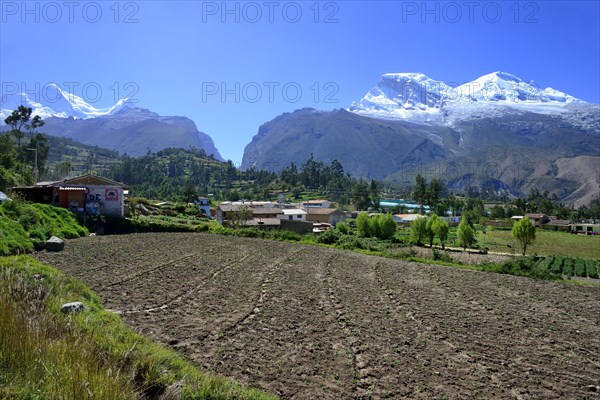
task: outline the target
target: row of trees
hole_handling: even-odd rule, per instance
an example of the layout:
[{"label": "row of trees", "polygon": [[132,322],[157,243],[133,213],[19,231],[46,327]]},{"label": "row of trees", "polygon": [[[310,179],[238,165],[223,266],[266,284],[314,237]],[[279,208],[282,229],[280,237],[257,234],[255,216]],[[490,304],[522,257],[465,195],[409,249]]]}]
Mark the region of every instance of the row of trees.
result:
[{"label": "row of trees", "polygon": [[448,222],[442,219],[437,214],[433,214],[428,218],[424,217],[420,217],[413,221],[411,225],[411,239],[418,245],[422,245],[426,238],[432,247],[434,240],[437,235],[442,245],[442,248],[445,248],[445,243],[447,242],[449,233],[449,226]]},{"label": "row of trees", "polygon": [[[411,225],[411,239],[418,245],[422,245],[425,239],[427,239],[431,247],[437,235],[444,250],[445,244],[448,239],[449,229],[448,223],[435,214],[431,214],[429,218],[423,217],[417,218]],[[535,241],[536,235],[536,228],[526,216],[513,225],[512,232],[512,236],[520,243],[523,255],[526,254],[527,247]],[[466,217],[462,217],[456,231],[459,241],[464,251],[468,247],[472,246],[475,240],[474,229]]]},{"label": "row of trees", "polygon": [[356,223],[356,227],[360,235],[367,237],[374,237],[385,240],[392,239],[396,233],[397,225],[391,214],[379,214],[371,217],[366,213],[361,213],[357,216]]}]

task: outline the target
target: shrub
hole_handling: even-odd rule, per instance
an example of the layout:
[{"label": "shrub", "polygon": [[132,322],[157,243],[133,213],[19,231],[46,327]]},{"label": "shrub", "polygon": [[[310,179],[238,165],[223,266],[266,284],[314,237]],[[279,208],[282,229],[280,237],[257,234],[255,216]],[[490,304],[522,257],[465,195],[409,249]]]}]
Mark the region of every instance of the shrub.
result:
[{"label": "shrub", "polygon": [[535,256],[529,256],[511,260],[498,264],[485,264],[481,265],[482,269],[492,272],[530,277],[540,279],[555,280],[560,278],[560,275],[554,274],[539,267],[539,257]]},{"label": "shrub", "polygon": [[454,262],[454,260],[449,254],[444,251],[441,251],[435,248],[434,248],[432,252],[432,259],[447,262]]},{"label": "shrub", "polygon": [[369,217],[367,213],[359,213],[356,219],[356,227],[360,235],[365,236],[363,237],[368,237],[372,236],[371,222]]},{"label": "shrub", "polygon": [[293,241],[301,241],[303,236],[295,232],[287,230],[275,230],[273,231],[269,231],[267,237],[280,240]]},{"label": "shrub", "polygon": [[562,271],[563,275],[569,276],[573,276],[574,274],[573,261],[571,258],[565,258],[563,262],[563,266]]},{"label": "shrub", "polygon": [[340,233],[345,234],[345,235],[350,233],[350,227],[347,223],[343,222],[339,222],[336,226],[336,228]]},{"label": "shrub", "polygon": [[319,235],[318,240],[317,238],[318,243],[329,244],[329,245],[336,244],[340,239],[340,233],[333,229],[330,229],[326,231]]},{"label": "shrub", "polygon": [[587,276],[590,278],[598,279],[599,278],[600,266],[600,262],[592,260],[586,260],[586,268]]},{"label": "shrub", "polygon": [[346,235],[341,237],[337,245],[337,247],[344,249],[350,250],[359,249],[365,249],[368,247],[362,242],[366,239],[353,236]]},{"label": "shrub", "polygon": [[376,236],[384,240],[389,240],[393,238],[395,234],[397,229],[397,225],[393,218],[391,214],[386,214],[382,215],[378,215],[375,219],[375,223],[379,226],[379,235]]},{"label": "shrub", "polygon": [[575,259],[574,262],[574,275],[580,277],[585,277],[586,275],[586,265],[584,260],[580,259]]}]

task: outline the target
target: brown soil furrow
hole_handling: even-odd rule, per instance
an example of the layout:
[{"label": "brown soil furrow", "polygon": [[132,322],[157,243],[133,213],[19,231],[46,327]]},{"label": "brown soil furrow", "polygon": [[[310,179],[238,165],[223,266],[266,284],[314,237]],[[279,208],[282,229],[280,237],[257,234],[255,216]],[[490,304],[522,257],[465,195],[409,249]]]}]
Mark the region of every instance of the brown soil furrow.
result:
[{"label": "brown soil furrow", "polygon": [[200,283],[190,288],[187,288],[169,297],[165,302],[160,305],[144,309],[135,309],[122,311],[123,314],[141,312],[153,312],[165,310],[176,303],[179,303],[188,298],[215,279],[219,275],[233,267],[241,265],[245,261],[255,256],[261,249],[255,249],[252,253],[245,254],[240,258],[232,261],[226,264],[221,268],[217,269],[211,276],[200,281]]},{"label": "brown soil furrow", "polygon": [[312,246],[206,234],[165,233],[86,238],[68,241],[64,253],[38,253],[35,257],[79,278],[96,290],[107,308],[130,311],[121,316],[133,329],[175,348],[199,366],[291,400],[316,399],[382,398],[414,399],[596,399],[599,395],[588,388],[600,385],[600,292],[597,288],[392,260]]},{"label": "brown soil furrow", "polygon": [[201,340],[210,341],[219,340],[231,332],[241,327],[242,325],[250,323],[259,313],[264,304],[268,298],[268,289],[275,273],[288,261],[300,252],[299,250],[292,254],[275,260],[267,267],[262,279],[261,280],[260,288],[257,296],[250,311],[244,314],[242,317],[230,322],[228,325],[212,332]]},{"label": "brown soil furrow", "polygon": [[114,282],[112,282],[101,287],[100,290],[105,290],[134,280],[157,270],[178,262],[185,261],[195,256],[197,253],[192,253],[184,256],[173,259],[148,269],[129,275],[124,278]]},{"label": "brown soil furrow", "polygon": [[325,264],[325,278],[330,300],[335,310],[336,321],[343,334],[345,347],[350,350],[351,355],[353,375],[352,390],[353,398],[362,399],[366,399],[379,396],[374,391],[375,387],[373,380],[370,376],[370,361],[368,351],[368,345],[361,338],[361,334],[353,331],[353,327],[348,323],[346,310],[342,299],[338,296],[339,284],[334,275],[332,264],[333,258]]}]

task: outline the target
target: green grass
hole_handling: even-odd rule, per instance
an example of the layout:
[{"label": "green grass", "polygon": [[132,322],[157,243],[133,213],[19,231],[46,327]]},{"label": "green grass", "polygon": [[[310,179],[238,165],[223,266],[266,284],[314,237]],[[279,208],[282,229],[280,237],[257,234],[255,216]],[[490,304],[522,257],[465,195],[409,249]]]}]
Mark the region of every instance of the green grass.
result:
[{"label": "green grass", "polygon": [[[527,248],[527,253],[531,254],[560,256],[564,256],[576,258],[600,259],[600,236],[576,235],[564,232],[557,232],[539,229],[537,229],[535,242]],[[510,230],[491,229],[488,227],[486,236],[479,231],[477,233],[477,242],[480,248],[488,247],[490,251],[520,254],[521,252],[518,242],[512,236]]]},{"label": "green grass", "polygon": [[[52,268],[41,264],[29,256],[0,257],[0,398],[29,399],[121,399],[154,398],[179,384],[180,399],[273,399],[274,397],[242,386],[224,378],[200,371],[184,360],[175,352],[135,333],[123,324],[118,316],[103,309],[97,296],[81,283]],[[64,315],[59,312],[60,305],[72,301],[82,301],[89,309],[76,315]]]},{"label": "green grass", "polygon": [[75,238],[89,234],[88,230],[79,224],[74,214],[65,209],[43,204],[29,203],[18,200],[4,202],[0,206],[0,243],[0,255],[6,255],[27,252],[33,249],[32,240],[46,240],[53,236],[57,236],[61,238]]},{"label": "green grass", "polygon": [[33,243],[30,239],[27,233],[19,223],[10,219],[0,215],[0,255],[4,255],[29,252],[33,250]]}]

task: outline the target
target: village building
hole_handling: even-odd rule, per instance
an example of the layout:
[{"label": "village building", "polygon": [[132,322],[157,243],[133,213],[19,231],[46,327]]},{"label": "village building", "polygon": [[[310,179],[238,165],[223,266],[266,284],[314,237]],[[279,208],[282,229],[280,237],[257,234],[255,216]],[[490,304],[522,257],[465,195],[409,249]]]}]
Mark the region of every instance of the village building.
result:
[{"label": "village building", "polygon": [[547,215],[543,214],[526,214],[525,217],[527,217],[535,227],[542,227],[542,226],[550,221],[550,219]]},{"label": "village building", "polygon": [[210,204],[210,200],[204,197],[200,197],[193,201],[198,207],[201,214],[202,212],[205,216],[210,217],[211,215]]},{"label": "village building", "polygon": [[216,210],[216,218],[219,223],[223,225],[256,226],[280,226],[280,218],[284,216],[282,208],[257,206],[251,207],[246,204],[225,204],[221,203]]},{"label": "village building", "polygon": [[554,219],[550,219],[549,222],[543,225],[542,228],[547,230],[560,231],[569,232],[572,221],[568,220]]},{"label": "village building", "polygon": [[305,201],[301,204],[305,208],[327,208],[331,207],[332,202],[324,199],[319,199],[317,200],[311,200]]},{"label": "village building", "polygon": [[77,177],[59,181],[45,182],[40,182],[33,186],[14,187],[10,189],[10,196],[19,195],[28,201],[57,206],[68,209],[75,213],[89,215],[99,215],[125,217],[124,198],[129,189],[127,185],[109,179],[87,174]]},{"label": "village building", "polygon": [[285,209],[281,209],[281,210],[283,214],[278,215],[279,218],[291,221],[306,221],[307,213],[307,212],[301,209],[295,208],[287,209],[283,208]]},{"label": "village building", "polygon": [[570,225],[570,229],[571,233],[576,234],[599,235],[600,235],[600,224],[594,223],[574,223]]},{"label": "village building", "polygon": [[418,218],[423,217],[421,214],[413,213],[409,213],[411,214],[394,214],[393,217],[394,221],[398,224],[405,225],[409,225]]},{"label": "village building", "polygon": [[338,222],[346,221],[346,214],[338,209],[332,208],[314,207],[304,208],[307,213],[306,220],[315,223],[326,223],[331,225],[336,226]]}]

